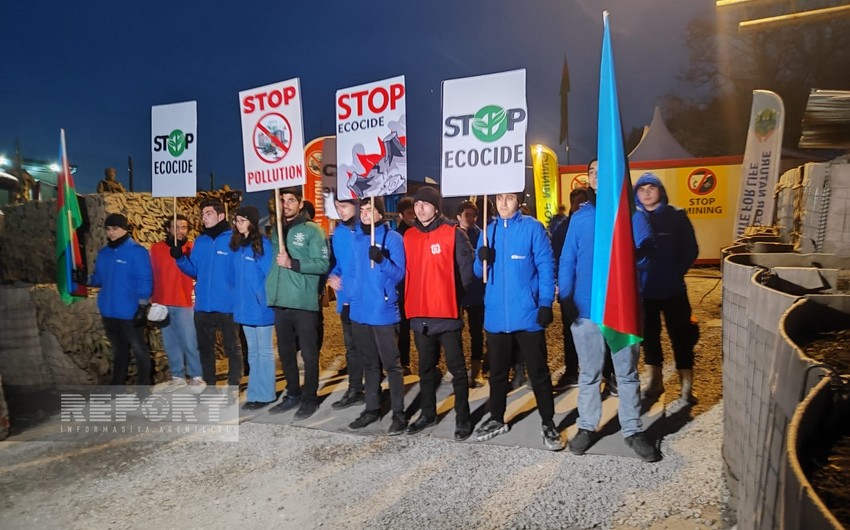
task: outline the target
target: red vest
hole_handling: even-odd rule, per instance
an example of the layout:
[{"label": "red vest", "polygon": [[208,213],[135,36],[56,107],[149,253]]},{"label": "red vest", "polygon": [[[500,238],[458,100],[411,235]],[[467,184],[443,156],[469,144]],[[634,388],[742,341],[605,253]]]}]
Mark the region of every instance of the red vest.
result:
[{"label": "red vest", "polygon": [[404,237],[406,267],[405,284],[405,313],[407,318],[423,317],[428,318],[458,318],[458,304],[455,279],[455,264],[454,253],[455,249],[456,227],[448,224],[444,224],[434,230],[425,233],[416,228],[406,230]]},{"label": "red vest", "polygon": [[[153,291],[150,301],[164,305],[183,307],[192,307],[193,280],[177,268],[175,260],[170,255],[170,247],[166,242],[162,241],[151,246],[150,252],[153,277]],[[192,250],[193,242],[187,242],[183,248],[184,253]]]}]

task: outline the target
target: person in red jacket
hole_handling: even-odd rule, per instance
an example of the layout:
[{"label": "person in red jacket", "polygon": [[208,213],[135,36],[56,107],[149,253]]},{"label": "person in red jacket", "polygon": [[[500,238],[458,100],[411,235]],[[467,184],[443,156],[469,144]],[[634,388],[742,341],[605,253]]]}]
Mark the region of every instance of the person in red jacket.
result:
[{"label": "person in red jacket", "polygon": [[463,324],[460,302],[461,295],[474,280],[473,266],[474,252],[466,233],[440,213],[441,197],[436,188],[426,186],[419,189],[414,198],[415,221],[413,226],[405,232],[404,241],[406,270],[405,279],[405,309],[414,333],[414,342],[419,353],[419,366],[421,409],[420,417],[407,428],[408,434],[415,434],[437,423],[436,390],[439,380],[437,364],[442,346],[448,370],[451,374],[455,400],[456,426],[454,437],[458,441],[467,439],[473,433],[468,400],[468,381],[461,336]]},{"label": "person in red jacket", "polygon": [[175,240],[184,254],[191,254],[192,242],[188,241],[189,222],[186,216],[178,214],[175,227],[173,217],[168,218],[164,224],[167,235],[165,240],[152,245],[150,252],[154,280],[152,302],[167,307],[169,323],[161,329],[165,351],[169,362],[172,379],[158,389],[169,392],[187,386],[187,375],[191,389],[196,392],[202,391],[206,385],[202,376],[193,309],[193,282],[191,278],[180,271],[170,253],[175,244]]}]

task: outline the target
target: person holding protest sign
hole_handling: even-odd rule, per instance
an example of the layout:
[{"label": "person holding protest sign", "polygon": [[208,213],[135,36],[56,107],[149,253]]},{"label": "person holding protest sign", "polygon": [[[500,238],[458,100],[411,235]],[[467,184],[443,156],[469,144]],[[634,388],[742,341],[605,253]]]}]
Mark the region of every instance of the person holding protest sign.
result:
[{"label": "person holding protest sign", "polygon": [[500,216],[487,225],[487,246],[482,238],[478,246],[474,273],[483,278],[483,262],[489,265],[484,304],[485,310],[484,322],[490,359],[490,418],[476,430],[476,438],[482,442],[509,431],[504,419],[508,389],[508,373],[512,363],[516,346],[524,361],[542,422],[542,436],[545,447],[553,451],[563,450],[565,444],[553,421],[554,411],[551,376],[547,363],[545,328],[553,322],[552,306],[555,298],[554,261],[549,237],[542,223],[530,216],[524,215],[518,210],[523,193],[496,194],[496,208]]},{"label": "person holding protest sign", "polygon": [[463,326],[460,298],[465,289],[475,280],[473,272],[474,251],[466,234],[440,213],[441,199],[439,191],[432,186],[423,186],[415,193],[414,204],[416,219],[413,227],[404,234],[404,245],[406,262],[405,281],[405,307],[419,355],[419,368],[421,403],[420,417],[406,429],[409,434],[418,433],[436,423],[436,389],[439,382],[437,364],[442,346],[448,369],[451,374],[455,400],[456,426],[454,436],[457,441],[464,440],[472,434],[472,427],[468,399],[468,384],[465,358],[463,354],[461,333]]},{"label": "person holding protest sign", "polygon": [[[318,388],[319,363],[318,315],[320,308],[317,294],[320,277],[329,271],[329,259],[326,235],[320,226],[308,220],[302,209],[302,191],[300,187],[281,189],[279,209],[284,222],[282,239],[275,230],[272,240],[272,246],[280,250],[266,280],[267,303],[274,308],[278,351],[286,380],[287,392],[282,401],[270,409],[269,413],[281,413],[299,407],[295,414],[295,420],[306,419],[314,414],[318,408],[317,392]],[[299,378],[296,342],[300,346],[305,370],[305,378],[303,390]]]},{"label": "person holding protest sign", "polygon": [[[405,257],[402,237],[390,228],[384,219],[385,210],[382,198],[376,197],[370,202],[363,201],[360,205],[361,230],[354,235],[354,290],[350,303],[350,314],[357,352],[362,363],[366,381],[365,410],[349,427],[353,429],[360,429],[380,419],[381,375],[381,364],[386,370],[391,399],[392,421],[388,435],[401,435],[407,426],[404,408],[404,383],[396,337],[399,319],[397,285],[403,278],[405,267]],[[374,246],[370,243],[374,231]]]},{"label": "person holding protest sign", "polygon": [[225,354],[228,359],[228,386],[238,387],[242,379],[243,361],[237,326],[233,319],[233,279],[230,243],[232,232],[226,219],[224,205],[217,199],[206,199],[201,204],[202,222],[205,228],[195,241],[190,254],[184,254],[182,247],[171,247],[171,254],[180,270],[185,274],[196,280],[195,291],[195,312],[194,316],[203,377],[207,385],[216,385],[215,347],[217,330],[221,330]]}]

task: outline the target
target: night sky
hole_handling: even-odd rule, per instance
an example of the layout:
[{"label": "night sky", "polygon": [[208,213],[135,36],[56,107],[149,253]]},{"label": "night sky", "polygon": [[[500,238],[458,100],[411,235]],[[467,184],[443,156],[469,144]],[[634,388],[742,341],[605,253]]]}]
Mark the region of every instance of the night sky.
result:
[{"label": "night sky", "polygon": [[529,114],[528,142],[549,144],[566,164],[565,146],[558,144],[561,68],[566,53],[570,71],[570,163],[585,163],[595,154],[597,97],[603,8],[611,13],[612,36],[624,130],[647,125],[663,95],[685,89],[677,79],[688,59],[684,38],[687,23],[696,16],[713,16],[714,0],[517,0],[411,1],[241,3],[229,9],[210,2],[14,1],[3,10],[0,141],[0,154],[10,158],[18,138],[25,157],[55,161],[61,127],[65,127],[70,161],[78,166],[77,188],[92,193],[106,166],[117,167],[119,180],[127,185],[127,157],[133,156],[136,191],[150,191],[150,105],[198,100],[198,189],[208,189],[210,172],[216,173],[216,183],[244,189],[238,91],[300,76],[303,94],[305,141],[333,133],[335,90],[399,75],[406,75],[409,178],[439,177],[441,80],[526,67]]}]

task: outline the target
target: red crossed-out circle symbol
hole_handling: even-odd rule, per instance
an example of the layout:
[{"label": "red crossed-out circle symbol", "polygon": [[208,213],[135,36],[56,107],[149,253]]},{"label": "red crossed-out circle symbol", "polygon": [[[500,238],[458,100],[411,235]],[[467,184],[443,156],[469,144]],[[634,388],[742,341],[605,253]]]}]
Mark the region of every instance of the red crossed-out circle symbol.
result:
[{"label": "red crossed-out circle symbol", "polygon": [[711,193],[716,188],[718,180],[717,176],[712,170],[705,168],[698,168],[690,173],[687,180],[687,185],[691,192],[697,195],[706,195]]},{"label": "red crossed-out circle symbol", "polygon": [[286,117],[278,113],[269,113],[260,118],[257,123],[253,134],[253,145],[255,152],[260,159],[268,163],[276,163],[285,157],[290,149],[292,137],[292,129]]}]

